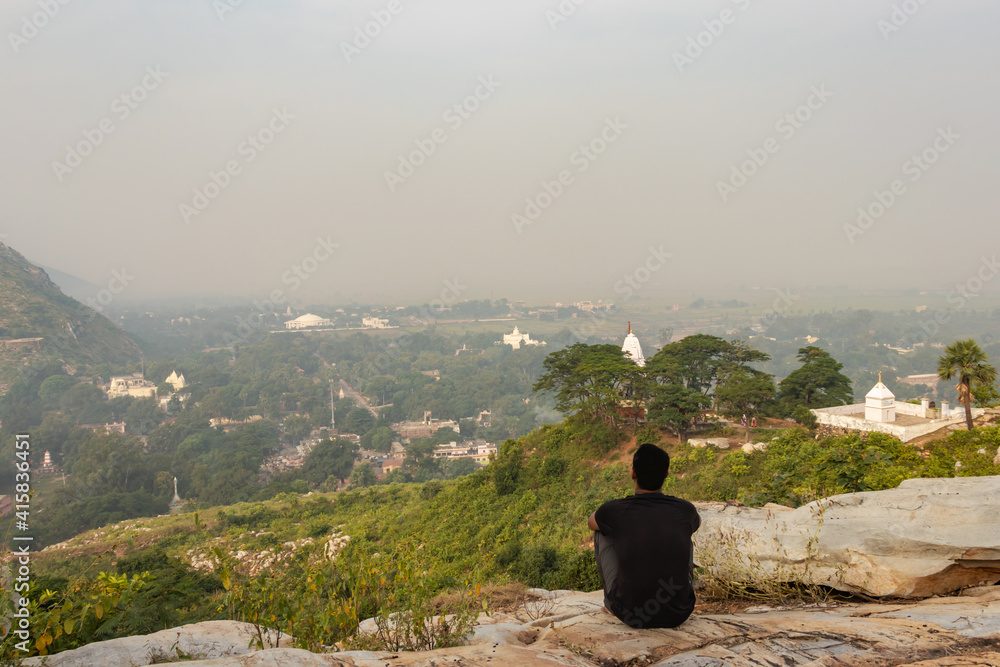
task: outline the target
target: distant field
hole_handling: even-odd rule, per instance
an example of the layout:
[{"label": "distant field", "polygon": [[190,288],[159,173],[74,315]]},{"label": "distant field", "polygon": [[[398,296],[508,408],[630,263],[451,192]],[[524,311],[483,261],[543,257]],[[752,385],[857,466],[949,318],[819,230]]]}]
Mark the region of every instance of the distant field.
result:
[{"label": "distant field", "polygon": [[[615,340],[625,338],[629,324],[644,343],[654,347],[664,343],[662,333],[670,332],[673,340],[698,332],[720,335],[778,315],[799,316],[823,313],[864,310],[889,312],[914,311],[925,308],[929,319],[939,310],[953,308],[945,293],[879,292],[848,294],[831,294],[826,291],[746,289],[733,291],[638,298],[619,304],[615,314],[600,313],[595,315],[584,313],[555,320],[541,320],[534,316],[507,321],[451,321],[451,313],[442,313],[438,321],[426,326],[408,326],[387,330],[339,330],[280,335],[318,335],[349,336],[360,332],[371,336],[395,338],[402,332],[413,332],[431,328],[458,334],[494,334],[498,341],[515,326],[538,340],[545,340],[569,328],[582,338],[594,337]],[[987,312],[1000,309],[1000,293],[986,293],[979,297],[969,299],[963,310]],[[553,307],[551,303],[531,303],[527,309]],[[735,308],[717,304],[732,301],[746,303]],[[697,299],[704,299],[706,306],[699,308],[690,307]]]}]

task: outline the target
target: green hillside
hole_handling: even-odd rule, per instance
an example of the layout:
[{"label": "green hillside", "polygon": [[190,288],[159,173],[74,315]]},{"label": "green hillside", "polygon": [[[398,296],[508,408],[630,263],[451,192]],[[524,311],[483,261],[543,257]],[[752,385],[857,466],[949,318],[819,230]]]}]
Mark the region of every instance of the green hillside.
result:
[{"label": "green hillside", "polygon": [[[67,615],[85,624],[71,636],[56,637],[53,651],[96,639],[150,631],[210,618],[261,619],[300,638],[304,645],[330,644],[350,637],[358,619],[397,609],[428,608],[440,591],[469,591],[514,581],[530,586],[592,590],[599,587],[585,518],[604,501],[632,493],[627,473],[635,438],[620,440],[609,429],[572,419],[505,443],[498,458],[486,468],[456,480],[380,486],[332,494],[283,494],[270,501],[207,509],[169,517],[126,521],[79,536],[34,557],[37,585],[56,592],[48,612],[37,616],[38,632]],[[895,488],[904,478],[1000,475],[992,457],[1000,443],[1000,428],[995,426],[956,432],[918,449],[878,433],[815,440],[805,429],[770,431],[768,450],[746,454],[670,443],[648,428],[637,437],[657,440],[672,453],[672,467],[664,492],[693,500],[741,501],[753,505],[775,502],[793,506],[838,493]],[[148,570],[151,578],[142,582],[97,577],[98,572],[132,576]],[[102,598],[108,615],[98,623],[86,608]],[[342,553],[335,561],[323,553],[332,540]],[[192,565],[215,565],[214,576],[192,570]],[[264,562],[270,562],[268,577],[259,576]]]},{"label": "green hillside", "polygon": [[[69,372],[79,374],[101,363],[121,364],[139,359],[139,348],[124,332],[99,313],[62,293],[43,270],[27,261],[23,256],[0,242],[0,391],[6,391],[18,378],[51,364],[63,365]],[[42,341],[24,340],[37,338]]]}]

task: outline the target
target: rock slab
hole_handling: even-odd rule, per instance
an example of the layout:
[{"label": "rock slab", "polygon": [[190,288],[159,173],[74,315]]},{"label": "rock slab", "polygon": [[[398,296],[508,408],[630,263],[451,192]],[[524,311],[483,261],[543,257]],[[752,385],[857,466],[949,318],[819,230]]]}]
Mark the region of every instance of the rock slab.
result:
[{"label": "rock slab", "polygon": [[[847,605],[793,609],[767,609],[720,615],[695,615],[676,630],[635,630],[600,609],[603,592],[571,593],[555,598],[548,619],[531,618],[536,613],[523,609],[500,616],[499,622],[480,625],[472,636],[482,639],[490,628],[497,630],[486,643],[426,652],[349,652],[317,654],[297,649],[279,648],[177,663],[192,667],[477,667],[504,665],[531,667],[605,667],[611,665],[655,665],[659,667],[759,667],[769,665],[793,667],[1000,667],[1000,586],[969,591],[972,595],[930,599],[914,603]],[[122,640],[113,640],[52,656],[48,664],[63,667],[70,665],[125,666],[106,646]],[[210,623],[182,627],[192,647],[212,645],[219,633]],[[157,636],[135,638],[137,645]],[[140,667],[151,663],[139,660],[130,664]],[[197,639],[203,625],[206,640]]]},{"label": "rock slab", "polygon": [[[169,664],[171,660],[179,661],[184,655],[210,659],[245,655],[254,652],[248,647],[257,634],[253,625],[233,621],[209,621],[157,632],[149,635],[119,638],[90,644],[76,649],[40,658],[30,658],[24,661],[24,665],[42,665],[49,667],[135,667],[153,664]],[[271,630],[269,637],[264,640],[265,645],[280,646],[287,642],[287,637]]]},{"label": "rock slab", "polygon": [[776,504],[754,509],[731,503],[697,503],[703,527],[695,534],[696,562],[725,579],[802,581],[875,597],[924,598],[982,584],[996,584],[1000,577],[1000,476],[945,479],[913,479],[904,481],[897,489],[835,496],[793,510]]}]

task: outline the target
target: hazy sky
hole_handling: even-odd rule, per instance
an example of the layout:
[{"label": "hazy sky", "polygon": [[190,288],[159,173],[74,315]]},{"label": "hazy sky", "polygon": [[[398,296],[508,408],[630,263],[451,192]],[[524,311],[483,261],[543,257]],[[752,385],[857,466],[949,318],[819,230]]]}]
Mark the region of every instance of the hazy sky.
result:
[{"label": "hazy sky", "polygon": [[[0,239],[36,261],[104,286],[124,268],[127,297],[233,293],[259,299],[277,289],[294,301],[347,297],[428,302],[458,282],[459,299],[488,297],[622,300],[628,274],[640,296],[707,286],[837,284],[923,288],[965,282],[998,248],[1000,5],[994,0],[659,0],[381,0],[366,2],[227,0],[5,0],[0,7]],[[874,215],[858,224],[860,206]]]}]

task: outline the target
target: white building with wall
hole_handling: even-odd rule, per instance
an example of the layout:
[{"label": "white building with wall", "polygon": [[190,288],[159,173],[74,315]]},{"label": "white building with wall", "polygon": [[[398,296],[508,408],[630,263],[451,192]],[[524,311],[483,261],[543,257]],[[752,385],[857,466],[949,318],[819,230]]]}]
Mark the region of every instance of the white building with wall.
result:
[{"label": "white building with wall", "polygon": [[375,317],[364,317],[362,320],[362,325],[367,328],[380,329],[384,329],[389,328],[389,319],[382,319]]},{"label": "white building with wall", "polygon": [[[893,394],[880,380],[866,396],[864,403],[811,410],[820,425],[862,432],[879,432],[888,434],[907,442],[950,426],[965,423],[964,408],[953,409],[944,401],[940,409],[932,408],[928,399],[924,399],[920,405],[896,402]],[[974,418],[985,414],[985,410],[975,407],[972,412]]]},{"label": "white building with wall", "polygon": [[120,376],[112,377],[106,393],[109,398],[125,397],[142,398],[150,398],[156,396],[156,386],[151,382],[145,380],[141,374],[134,374],[129,376]]},{"label": "white building with wall", "polygon": [[459,443],[453,440],[451,443],[437,446],[433,454],[434,458],[444,458],[448,459],[465,458],[472,458],[475,462],[485,464],[489,462],[490,455],[496,456],[498,451],[497,445],[488,443],[482,439],[477,439],[473,441]]},{"label": "white building with wall", "polygon": [[286,330],[297,330],[320,327],[330,327],[333,323],[329,320],[310,313],[285,323]]}]

